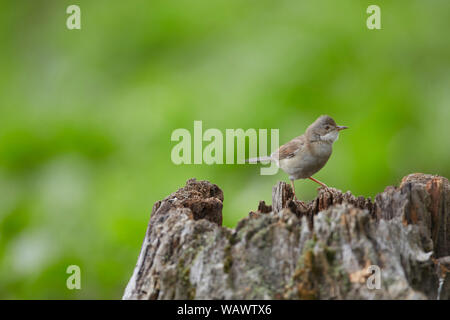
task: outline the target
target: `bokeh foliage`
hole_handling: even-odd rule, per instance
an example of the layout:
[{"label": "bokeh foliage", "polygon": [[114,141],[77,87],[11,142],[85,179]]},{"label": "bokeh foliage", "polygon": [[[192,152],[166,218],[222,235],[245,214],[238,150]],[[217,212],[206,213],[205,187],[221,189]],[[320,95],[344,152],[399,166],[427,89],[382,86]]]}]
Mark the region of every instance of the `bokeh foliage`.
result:
[{"label": "bokeh foliage", "polygon": [[[172,131],[177,128],[192,129],[194,120],[203,120],[203,128],[235,128],[280,129],[280,143],[300,134],[319,115],[328,114],[350,129],[342,133],[328,165],[315,176],[330,185],[360,195],[373,196],[412,171],[450,176],[450,40],[450,4],[447,0],[419,1],[369,1],[301,0],[125,1],[60,1],[24,1],[0,2],[0,298],[61,298],[120,298],[135,264],[153,203],[181,187],[188,178],[208,179],[224,189],[224,224],[231,228],[263,199],[269,202],[273,184],[288,177],[281,172],[274,176],[260,176],[258,166],[240,165],[174,165],[170,159]],[[82,30],[68,31],[65,26],[66,6],[77,3],[82,9]],[[370,31],[366,27],[366,9],[369,4],[380,4],[383,30]],[[80,265],[82,272],[82,290],[67,290],[65,269],[71,264]],[[297,192],[305,201],[314,198],[317,186],[310,181],[297,181]]]}]

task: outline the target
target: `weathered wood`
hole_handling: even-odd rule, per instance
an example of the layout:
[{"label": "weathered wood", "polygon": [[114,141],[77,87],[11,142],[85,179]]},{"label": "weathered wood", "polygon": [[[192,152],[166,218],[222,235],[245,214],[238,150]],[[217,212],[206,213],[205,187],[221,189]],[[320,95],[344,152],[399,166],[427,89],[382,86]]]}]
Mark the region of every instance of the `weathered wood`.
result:
[{"label": "weathered wood", "polygon": [[[125,291],[123,299],[436,299],[439,291],[441,299],[450,299],[450,215],[449,181],[443,177],[421,174],[413,174],[404,178],[399,187],[388,187],[373,201],[331,188],[319,188],[318,197],[304,206],[294,200],[290,184],[279,182],[273,189],[271,207],[260,201],[257,212],[252,212],[233,229],[222,227],[222,212],[223,194],[219,187],[206,181],[189,180],[185,186],[165,199],[155,203],[136,267]],[[370,277],[368,266],[379,266],[381,279],[381,289],[372,289],[366,284]]]}]

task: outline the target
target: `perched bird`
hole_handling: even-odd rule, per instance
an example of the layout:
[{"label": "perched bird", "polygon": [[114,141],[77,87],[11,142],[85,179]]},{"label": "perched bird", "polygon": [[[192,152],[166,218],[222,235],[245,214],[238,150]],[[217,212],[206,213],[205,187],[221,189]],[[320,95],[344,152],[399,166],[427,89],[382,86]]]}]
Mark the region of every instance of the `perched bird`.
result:
[{"label": "perched bird", "polygon": [[332,145],[338,138],[340,131],[349,127],[343,126],[338,126],[334,120],[330,116],[322,115],[314,122],[309,126],[304,134],[295,138],[283,145],[276,151],[269,156],[249,159],[246,161],[249,163],[256,163],[266,161],[275,161],[276,165],[289,175],[295,198],[296,199],[294,180],[308,178],[326,188],[325,184],[313,178],[312,175],[318,172],[327,162],[332,152]]}]

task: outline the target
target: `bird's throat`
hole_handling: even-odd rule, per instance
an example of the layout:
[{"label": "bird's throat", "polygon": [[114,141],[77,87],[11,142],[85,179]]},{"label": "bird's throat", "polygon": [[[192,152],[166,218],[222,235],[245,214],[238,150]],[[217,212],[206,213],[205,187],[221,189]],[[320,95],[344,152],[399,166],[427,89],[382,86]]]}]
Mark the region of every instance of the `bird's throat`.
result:
[{"label": "bird's throat", "polygon": [[339,132],[337,131],[333,131],[331,132],[326,134],[322,136],[320,136],[320,140],[323,141],[331,143],[333,143],[338,140],[339,136]]}]

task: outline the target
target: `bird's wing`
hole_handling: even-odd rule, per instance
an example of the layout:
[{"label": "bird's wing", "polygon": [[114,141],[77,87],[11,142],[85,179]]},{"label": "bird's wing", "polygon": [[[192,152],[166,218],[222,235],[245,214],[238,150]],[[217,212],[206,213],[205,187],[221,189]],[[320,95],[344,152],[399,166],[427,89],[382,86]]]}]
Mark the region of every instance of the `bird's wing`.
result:
[{"label": "bird's wing", "polygon": [[300,150],[304,148],[306,144],[305,142],[305,138],[303,135],[295,138],[280,147],[277,152],[276,152],[271,156],[277,158],[278,158],[278,160],[288,159],[294,157]]}]

